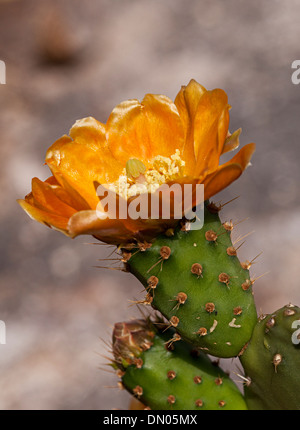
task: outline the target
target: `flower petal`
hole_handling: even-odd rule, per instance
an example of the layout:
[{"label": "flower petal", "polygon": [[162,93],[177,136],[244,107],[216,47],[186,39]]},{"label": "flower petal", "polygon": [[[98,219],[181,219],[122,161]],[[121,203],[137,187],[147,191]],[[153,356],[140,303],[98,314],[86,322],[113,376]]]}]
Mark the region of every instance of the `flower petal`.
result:
[{"label": "flower petal", "polygon": [[182,150],[184,141],[182,124],[177,110],[174,104],[168,97],[164,96],[147,94],[141,103],[137,100],[132,100],[126,101],[118,105],[112,112],[107,122],[107,126],[108,145],[114,156],[123,163],[125,168],[127,160],[131,158],[136,158],[140,160],[147,166],[152,158],[157,155],[160,155],[168,157],[175,153],[176,149]]},{"label": "flower petal", "polygon": [[181,89],[177,95],[174,102],[177,108],[183,123],[186,136],[189,131],[190,127],[193,126],[193,120],[195,116],[200,99],[207,90],[193,79],[192,78],[187,86],[182,86]]},{"label": "flower petal", "polygon": [[122,102],[114,108],[108,119],[106,126],[107,130],[108,145],[115,158],[121,161],[125,167],[126,163],[129,158],[137,158],[143,161],[151,159],[151,149],[149,145],[149,142],[145,135],[145,118],[142,111],[142,107],[139,101],[134,99]]},{"label": "flower petal", "polygon": [[150,140],[151,151],[154,156],[159,155],[166,157],[169,157],[175,153],[176,149],[182,151],[184,144],[184,132],[181,120],[177,109],[172,100],[165,96],[159,95],[147,94],[143,99],[142,103],[147,120],[148,133]]},{"label": "flower petal", "polygon": [[208,175],[203,182],[204,184],[204,188],[205,200],[209,199],[212,196],[220,192],[238,178],[247,167],[249,165],[251,157],[255,150],[255,146],[254,142],[244,146],[231,160],[226,163],[222,165],[214,172]]},{"label": "flower petal", "polygon": [[87,146],[95,148],[102,148],[107,146],[105,125],[98,121],[92,117],[87,117],[82,119],[77,120],[74,125],[70,128],[69,134],[72,139],[78,143],[87,145]]},{"label": "flower petal", "polygon": [[77,211],[75,209],[58,197],[54,190],[55,188],[48,183],[42,181],[37,178],[32,178],[32,195],[35,202],[35,206],[43,210],[60,215],[64,217],[68,218],[73,215]]},{"label": "flower petal", "polygon": [[55,192],[59,198],[71,206],[78,210],[83,210],[90,209],[89,205],[83,197],[75,190],[58,170],[53,166],[50,167],[55,176],[52,176],[45,181],[48,182],[52,185],[57,185],[57,188],[55,188]]},{"label": "flower petal", "polygon": [[255,143],[249,143],[240,149],[240,151],[230,160],[226,163],[223,165],[229,165],[232,163],[239,163],[244,171],[247,168],[250,163],[252,156],[255,151],[256,147]]},{"label": "flower petal", "polygon": [[228,127],[229,117],[228,113],[229,107],[226,93],[220,89],[216,89],[214,90],[205,92],[200,99],[194,121],[194,129],[195,149],[196,159],[195,176],[198,176],[205,171],[210,172],[215,170],[219,163],[219,157],[222,151]]},{"label": "flower petal", "polygon": [[205,88],[192,79],[187,86],[182,86],[181,89],[177,95],[174,102],[177,108],[182,121],[183,126],[184,130],[185,142],[183,152],[183,158],[186,162],[187,167],[186,171],[188,175],[194,171],[196,157],[195,159],[194,144],[194,120],[198,105],[201,97],[206,92]]},{"label": "flower petal", "polygon": [[120,168],[118,162],[112,159],[111,155],[108,150],[98,146],[79,143],[68,136],[63,136],[54,143],[48,150],[46,156],[46,162],[54,175],[60,173],[70,185],[73,188],[85,199],[91,208],[95,208],[99,200],[98,199],[93,184],[94,181],[101,183],[113,182],[120,174]]},{"label": "flower petal", "polygon": [[39,222],[57,230],[62,232],[67,235],[67,230],[68,218],[42,210],[36,207],[31,205],[28,201],[20,199],[17,201],[26,213],[33,219]]},{"label": "flower petal", "polygon": [[229,133],[225,140],[225,143],[222,152],[222,154],[232,151],[238,148],[239,146],[239,137],[241,133],[242,129],[240,128],[235,131],[235,132],[231,134]]},{"label": "flower petal", "polygon": [[50,184],[51,185],[58,186],[60,185],[56,178],[54,177],[56,176],[51,176],[45,180],[45,182]]},{"label": "flower petal", "polygon": [[119,244],[123,242],[127,242],[129,238],[133,239],[132,231],[126,228],[124,220],[114,219],[100,219],[95,210],[79,211],[71,217],[68,223],[68,232],[72,238],[82,234],[90,234],[94,236],[98,239],[105,242]]},{"label": "flower petal", "polygon": [[[57,171],[56,173],[56,177],[52,176],[48,178],[45,183],[52,185],[52,190],[56,197],[68,205],[77,210],[82,210],[89,209],[89,205],[87,203],[63,178]],[[58,178],[61,180],[57,181],[57,179]]]},{"label": "flower petal", "polygon": [[229,119],[229,112],[230,106],[228,105],[227,104],[222,113],[218,123],[218,154],[219,158],[220,156],[223,152],[225,143],[226,143],[226,139],[228,135]]},{"label": "flower petal", "polygon": [[238,163],[234,163],[229,165],[222,165],[219,169],[207,176],[204,182],[204,190],[205,200],[220,192],[234,181],[242,174],[243,170]]}]

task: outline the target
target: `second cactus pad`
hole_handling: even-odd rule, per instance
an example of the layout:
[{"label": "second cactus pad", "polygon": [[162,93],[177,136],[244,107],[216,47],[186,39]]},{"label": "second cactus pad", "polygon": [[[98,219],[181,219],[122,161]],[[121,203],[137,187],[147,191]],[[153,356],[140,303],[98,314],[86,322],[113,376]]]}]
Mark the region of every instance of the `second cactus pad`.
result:
[{"label": "second cactus pad", "polygon": [[243,347],[250,338],[257,319],[256,309],[252,292],[252,281],[249,275],[249,264],[241,264],[231,240],[232,223],[221,223],[218,212],[213,205],[205,204],[204,223],[202,228],[198,230],[177,227],[172,236],[161,235],[148,247],[132,250],[130,254],[126,250],[126,258],[129,270],[142,282],[147,291],[145,302],[150,304],[165,316],[183,339],[202,349],[209,354],[220,357],[230,357],[237,356]]},{"label": "second cactus pad", "polygon": [[252,338],[240,358],[242,364],[244,368],[246,378],[245,395],[249,409],[282,410],[300,410],[300,375],[299,371],[300,361],[300,308],[294,305],[288,304],[275,312],[259,319],[253,333]]},{"label": "second cactus pad", "polygon": [[114,368],[118,368],[117,373],[121,378],[123,386],[147,407],[156,410],[243,410],[247,409],[243,396],[237,387],[227,374],[219,367],[211,362],[204,353],[193,351],[192,346],[181,341],[176,342],[173,337],[174,329],[163,331],[157,329],[158,325],[154,325],[148,320],[133,320],[115,324],[113,335]]}]

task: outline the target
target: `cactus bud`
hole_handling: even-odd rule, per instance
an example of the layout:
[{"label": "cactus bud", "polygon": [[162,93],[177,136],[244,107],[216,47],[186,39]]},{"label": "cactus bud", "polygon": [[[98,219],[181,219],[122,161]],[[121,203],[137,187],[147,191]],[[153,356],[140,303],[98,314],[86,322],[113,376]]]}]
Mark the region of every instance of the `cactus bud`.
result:
[{"label": "cactus bud", "polygon": [[136,359],[140,357],[141,353],[151,347],[154,334],[149,323],[144,320],[136,319],[128,322],[120,322],[115,324],[112,337],[113,343],[113,352],[117,365],[121,368],[125,368],[134,363]]}]

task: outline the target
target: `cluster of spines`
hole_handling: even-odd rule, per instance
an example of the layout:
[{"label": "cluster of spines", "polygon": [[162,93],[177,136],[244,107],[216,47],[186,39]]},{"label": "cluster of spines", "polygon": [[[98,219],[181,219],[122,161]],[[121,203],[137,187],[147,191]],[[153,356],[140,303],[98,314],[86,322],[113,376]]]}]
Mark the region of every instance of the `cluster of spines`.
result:
[{"label": "cluster of spines", "polygon": [[[194,300],[194,293],[184,286],[181,291],[169,295],[165,302],[175,302],[171,310],[167,303],[162,304],[161,298],[156,301],[156,293],[161,289],[160,280],[165,271],[165,264],[172,259],[173,248],[175,244],[174,237],[179,232],[174,232],[170,238],[166,237],[160,242],[160,247],[150,244],[144,244],[132,253],[123,249],[123,257],[130,271],[136,275],[144,284],[146,291],[146,296],[144,300],[137,301],[138,304],[151,305],[160,311],[169,321],[169,325],[177,329],[180,336],[195,344],[195,335],[201,338],[213,333],[218,325],[218,318],[214,318],[209,325],[200,325],[187,336],[187,330],[181,333],[181,321],[184,317],[182,311],[186,304]],[[234,227],[233,221],[229,221],[221,224],[218,217],[219,207],[211,203],[206,206],[206,212],[216,215],[218,223],[218,229],[206,228],[204,235],[206,243],[216,247],[226,245],[226,256],[230,259],[237,259],[238,248],[235,248],[230,239],[230,235]],[[252,306],[251,324],[254,325],[256,317],[256,312],[253,299],[247,299],[246,303],[236,303],[231,310],[227,308],[226,313],[233,315],[227,322],[228,328],[242,328],[238,320],[243,314],[245,307],[247,313]],[[251,261],[238,262],[242,270],[239,274],[241,280],[239,288],[243,291],[252,294],[252,287],[256,279],[250,279],[249,270],[255,259]],[[197,256],[187,269],[197,279],[205,281],[206,272],[205,263],[205,253],[203,250],[203,259]],[[235,272],[233,276],[221,269],[215,278],[215,285],[224,286],[230,291],[232,283],[237,284]],[[196,342],[197,346],[201,347],[210,354],[224,357],[237,355],[239,352],[235,347],[233,352],[229,351],[220,352],[218,348],[207,346],[206,342]],[[200,308],[210,315],[217,315],[219,310],[214,300],[204,301]],[[188,235],[192,235],[195,240],[195,233],[191,234],[185,223],[181,228],[179,234],[183,231]],[[198,245],[197,240],[190,243],[195,251]],[[196,320],[203,320],[203,311],[201,316],[192,316]],[[136,264],[137,254],[141,254],[143,258]],[[225,235],[230,240],[220,241],[220,238]],[[229,338],[225,343],[227,347],[232,345]],[[176,290],[176,283],[168,289]],[[158,255],[154,261],[153,257],[157,251]],[[155,251],[151,253],[151,248],[155,247]],[[145,257],[150,254],[149,260]],[[156,269],[155,274],[150,274]],[[244,346],[240,344],[240,349]]]}]

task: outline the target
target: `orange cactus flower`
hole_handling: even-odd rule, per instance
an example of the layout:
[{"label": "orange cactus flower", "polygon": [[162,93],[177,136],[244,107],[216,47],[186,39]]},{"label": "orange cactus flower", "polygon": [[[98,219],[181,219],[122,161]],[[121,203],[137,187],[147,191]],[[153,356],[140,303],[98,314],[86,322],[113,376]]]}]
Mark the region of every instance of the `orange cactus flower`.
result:
[{"label": "orange cactus flower", "polygon": [[97,185],[104,184],[120,198],[129,203],[139,194],[141,185],[150,195],[162,184],[204,184],[204,199],[208,199],[229,185],[238,178],[249,164],[255,148],[254,142],[246,145],[228,162],[220,164],[220,155],[238,148],[240,129],[232,134],[228,132],[230,108],[226,94],[222,89],[207,90],[193,79],[187,86],[183,86],[177,95],[174,102],[166,96],[147,94],[141,102],[135,99],[122,102],[112,110],[106,125],[91,117],[76,121],[69,133],[56,141],[47,151],[45,161],[53,175],[44,182],[34,177],[32,181],[32,191],[23,199],[18,201],[22,208],[34,219],[71,237],[75,237],[81,234],[89,234],[107,243],[122,244],[135,241],[149,240],[169,226],[165,219],[121,219],[101,218],[97,211],[100,199],[96,192]]}]

